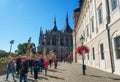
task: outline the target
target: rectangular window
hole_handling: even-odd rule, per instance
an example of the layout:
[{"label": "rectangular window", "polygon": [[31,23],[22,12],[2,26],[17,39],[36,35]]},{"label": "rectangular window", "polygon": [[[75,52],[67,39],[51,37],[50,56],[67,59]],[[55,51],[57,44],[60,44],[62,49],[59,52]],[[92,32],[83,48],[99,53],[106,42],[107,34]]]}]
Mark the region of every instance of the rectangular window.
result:
[{"label": "rectangular window", "polygon": [[98,14],[99,24],[102,24],[103,20],[102,19],[102,6],[100,6],[98,10]]},{"label": "rectangular window", "polygon": [[91,22],[92,32],[94,32],[94,18],[92,18]]},{"label": "rectangular window", "polygon": [[119,36],[114,39],[115,45],[116,57],[118,59],[120,59],[120,36]]},{"label": "rectangular window", "polygon": [[111,0],[112,10],[112,11],[116,9],[117,5],[117,0]]},{"label": "rectangular window", "polygon": [[95,52],[94,47],[92,48],[93,60],[95,60]]}]

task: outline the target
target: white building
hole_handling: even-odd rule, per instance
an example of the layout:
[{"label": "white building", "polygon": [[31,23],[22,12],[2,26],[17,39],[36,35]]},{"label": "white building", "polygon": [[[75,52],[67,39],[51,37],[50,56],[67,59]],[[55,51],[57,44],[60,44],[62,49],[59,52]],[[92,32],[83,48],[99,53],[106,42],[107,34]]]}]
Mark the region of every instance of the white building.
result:
[{"label": "white building", "polygon": [[75,49],[76,47],[81,45],[80,43],[80,39],[81,35],[83,35],[85,39],[84,44],[88,46],[90,50],[90,52],[89,54],[85,54],[85,64],[89,66],[93,67],[106,71],[115,73],[120,75],[120,0],[79,0],[81,3],[80,7],[74,10],[74,23],[73,40],[73,53],[75,61],[76,61],[82,64],[82,60],[81,56],[75,53]]}]

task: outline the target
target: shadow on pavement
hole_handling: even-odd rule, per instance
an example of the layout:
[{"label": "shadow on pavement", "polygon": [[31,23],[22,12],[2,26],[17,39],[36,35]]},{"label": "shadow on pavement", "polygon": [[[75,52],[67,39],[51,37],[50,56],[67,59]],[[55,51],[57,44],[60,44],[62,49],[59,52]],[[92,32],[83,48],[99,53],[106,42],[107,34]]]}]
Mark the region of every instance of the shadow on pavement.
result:
[{"label": "shadow on pavement", "polygon": [[92,75],[86,74],[86,76],[97,77],[101,77],[103,76]]},{"label": "shadow on pavement", "polygon": [[[49,79],[41,76],[38,76],[38,79],[40,80],[44,79],[47,80]],[[34,78],[34,74],[33,76],[29,76],[29,77]]]},{"label": "shadow on pavement", "polygon": [[62,69],[58,69],[58,70],[65,71],[67,70]]},{"label": "shadow on pavement", "polygon": [[45,79],[46,80],[50,80],[47,78],[39,76],[38,79],[40,80]]},{"label": "shadow on pavement", "polygon": [[54,72],[63,73],[56,70],[52,69],[48,69],[48,71]]},{"label": "shadow on pavement", "polygon": [[110,79],[117,80],[119,80],[120,82],[120,78],[111,78],[110,76]]},{"label": "shadow on pavement", "polygon": [[96,77],[100,78],[98,77],[104,78],[108,78],[114,80],[119,80],[120,82],[120,78],[115,78],[107,77],[103,76],[91,75],[86,74],[86,76]]},{"label": "shadow on pavement", "polygon": [[34,82],[34,80],[29,78],[28,77],[28,82]]},{"label": "shadow on pavement", "polygon": [[55,76],[47,75],[48,77],[57,79],[66,80],[63,78],[57,77]]}]

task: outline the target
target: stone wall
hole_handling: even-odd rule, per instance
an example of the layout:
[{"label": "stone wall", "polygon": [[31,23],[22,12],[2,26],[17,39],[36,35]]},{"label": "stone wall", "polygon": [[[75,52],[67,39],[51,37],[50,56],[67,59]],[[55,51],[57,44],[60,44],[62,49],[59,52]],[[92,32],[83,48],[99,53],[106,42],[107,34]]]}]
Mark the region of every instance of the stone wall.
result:
[{"label": "stone wall", "polygon": [[0,62],[0,75],[3,74],[7,73],[6,72],[6,62]]}]

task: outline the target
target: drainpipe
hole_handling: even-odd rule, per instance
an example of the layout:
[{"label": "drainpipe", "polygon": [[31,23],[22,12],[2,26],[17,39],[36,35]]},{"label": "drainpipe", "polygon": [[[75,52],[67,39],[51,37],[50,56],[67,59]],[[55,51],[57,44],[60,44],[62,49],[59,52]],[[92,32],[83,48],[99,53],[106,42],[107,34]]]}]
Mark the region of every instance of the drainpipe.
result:
[{"label": "drainpipe", "polygon": [[106,0],[106,4],[107,16],[107,22],[106,27],[108,38],[108,42],[110,54],[110,58],[111,62],[112,73],[115,71],[114,62],[113,56],[111,43],[110,32],[110,27],[109,29],[108,25],[110,22],[110,11],[109,2],[110,1]]}]

